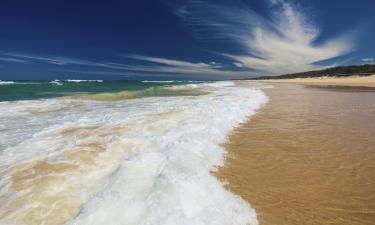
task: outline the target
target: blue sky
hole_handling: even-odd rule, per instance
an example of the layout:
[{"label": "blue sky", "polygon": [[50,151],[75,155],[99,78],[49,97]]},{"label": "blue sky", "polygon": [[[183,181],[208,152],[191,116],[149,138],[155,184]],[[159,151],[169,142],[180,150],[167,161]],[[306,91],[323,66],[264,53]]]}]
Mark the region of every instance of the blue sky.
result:
[{"label": "blue sky", "polygon": [[183,79],[215,79],[248,78],[263,75],[274,75],[319,69],[334,66],[356,64],[374,63],[375,59],[375,0],[363,0],[330,1],[322,0],[214,0],[210,1],[186,0],[153,0],[79,1],[30,1],[4,0],[0,8],[0,80],[28,79],[151,79],[160,80]]}]

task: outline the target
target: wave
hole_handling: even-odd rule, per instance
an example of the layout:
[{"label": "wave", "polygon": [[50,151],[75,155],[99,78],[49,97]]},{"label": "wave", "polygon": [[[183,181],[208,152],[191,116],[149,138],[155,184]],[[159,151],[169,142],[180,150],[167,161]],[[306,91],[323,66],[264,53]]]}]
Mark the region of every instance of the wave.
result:
[{"label": "wave", "polygon": [[[46,100],[38,100],[0,103],[0,109],[6,109],[8,113],[4,113],[0,125],[8,131],[0,133],[0,160],[0,197],[3,203],[0,207],[0,223],[11,224],[24,224],[31,219],[38,224],[87,224],[94,225],[109,224],[113,225],[160,224],[167,225],[202,224],[225,225],[223,224],[253,225],[257,224],[256,213],[247,202],[225,189],[222,183],[212,175],[211,171],[223,164],[225,151],[220,145],[232,129],[254,113],[268,99],[260,89],[249,86],[238,86],[232,82],[219,82],[215,84],[193,84],[171,87],[171,89],[205,91],[205,95],[141,98],[111,102],[86,99],[58,98]],[[17,191],[17,195],[7,194],[12,190]]]},{"label": "wave", "polygon": [[[75,80],[69,79],[67,80],[57,80],[49,81],[50,84],[62,85],[62,82],[82,83],[83,82],[98,82],[100,83],[105,81],[101,80]],[[4,85],[19,84],[42,84],[45,82],[28,81],[4,81],[0,80],[0,85]]]},{"label": "wave", "polygon": [[153,80],[145,80],[140,82],[145,83],[202,83],[202,81],[186,80],[187,81],[177,80],[159,80],[161,81]]},{"label": "wave", "polygon": [[42,82],[28,81],[1,81],[0,79],[0,85],[23,85],[27,84],[25,85],[30,84],[42,84]]},{"label": "wave", "polygon": [[6,85],[13,84],[16,82],[12,81],[1,81],[0,79],[0,85]]},{"label": "wave", "polygon": [[51,81],[48,83],[57,85],[59,86],[62,86],[63,84],[58,80],[53,80],[55,81]]},{"label": "wave", "polygon": [[68,80],[64,80],[62,81],[69,82],[79,83],[84,82],[99,82],[100,83],[104,81],[102,80],[82,80],[70,79],[66,79]]}]

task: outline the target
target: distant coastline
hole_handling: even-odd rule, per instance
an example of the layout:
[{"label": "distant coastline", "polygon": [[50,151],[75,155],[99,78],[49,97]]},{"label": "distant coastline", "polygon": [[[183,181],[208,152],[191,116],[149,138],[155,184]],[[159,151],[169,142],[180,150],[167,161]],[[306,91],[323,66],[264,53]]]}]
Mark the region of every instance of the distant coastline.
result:
[{"label": "distant coastline", "polygon": [[366,64],[364,65],[358,65],[344,66],[336,67],[320,70],[310,71],[290,74],[286,74],[277,76],[263,76],[251,79],[252,80],[266,80],[285,79],[306,78],[329,77],[338,77],[361,76],[370,76],[375,74],[375,64]]},{"label": "distant coastline", "polygon": [[274,79],[258,80],[255,82],[276,83],[282,83],[297,84],[313,86],[336,87],[357,87],[370,89],[375,91],[375,75],[365,76],[360,76],[356,76],[340,77],[322,77],[302,78],[280,79]]},{"label": "distant coastline", "polygon": [[276,83],[284,83],[297,84],[317,86],[323,86],[330,87],[334,86],[347,87],[360,87],[374,89],[375,91],[375,65],[359,65],[357,66],[338,67],[317,71],[312,71],[300,73],[293,74],[289,74],[277,76],[267,76],[251,79],[257,82]]}]

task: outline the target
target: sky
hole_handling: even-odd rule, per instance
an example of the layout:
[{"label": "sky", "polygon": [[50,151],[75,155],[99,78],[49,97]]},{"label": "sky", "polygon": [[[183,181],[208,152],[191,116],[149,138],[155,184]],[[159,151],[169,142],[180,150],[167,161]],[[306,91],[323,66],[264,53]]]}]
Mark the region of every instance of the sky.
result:
[{"label": "sky", "polygon": [[106,79],[114,80],[212,80],[250,78],[266,75],[276,75],[321,69],[329,67],[357,64],[371,64],[375,62],[375,0],[352,0],[338,1],[316,0],[125,0],[91,1],[34,1],[2,0],[0,10],[0,80]]}]

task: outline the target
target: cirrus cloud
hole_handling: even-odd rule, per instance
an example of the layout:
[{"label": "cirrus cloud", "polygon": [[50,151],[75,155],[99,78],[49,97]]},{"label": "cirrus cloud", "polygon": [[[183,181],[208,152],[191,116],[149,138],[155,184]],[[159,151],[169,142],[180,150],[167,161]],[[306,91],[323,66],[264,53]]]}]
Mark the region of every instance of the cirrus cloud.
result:
[{"label": "cirrus cloud", "polygon": [[316,63],[344,55],[352,51],[355,46],[353,46],[354,40],[353,35],[346,34],[318,43],[317,42],[321,32],[320,28],[314,24],[312,20],[305,14],[303,10],[291,2],[283,0],[269,0],[269,12],[268,16],[261,15],[243,3],[236,6],[226,6],[193,0],[177,10],[176,13],[187,25],[198,39],[211,40],[221,40],[228,41],[241,46],[245,53],[241,54],[220,53],[223,55],[235,61],[234,65],[258,71],[261,73],[272,74],[290,73],[322,68]]},{"label": "cirrus cloud", "polygon": [[[200,40],[209,41],[217,58],[216,62],[199,61],[192,59],[176,59],[159,56],[149,56],[133,54],[123,54],[114,62],[102,62],[66,57],[0,52],[0,61],[7,63],[35,64],[40,63],[52,64],[59,68],[64,67],[72,71],[80,71],[90,73],[120,75],[126,76],[130,74],[145,75],[187,77],[215,79],[248,78],[266,75],[275,75],[321,69],[342,64],[350,59],[342,57],[339,61],[335,58],[349,53],[355,49],[355,37],[350,33],[342,34],[330,39],[322,38],[322,31],[305,12],[303,9],[290,1],[284,0],[265,0],[268,4],[266,13],[260,14],[239,0],[233,0],[229,6],[221,3],[196,0],[190,0],[184,5],[174,9],[175,14],[182,20],[193,36]],[[232,46],[223,51],[220,45],[223,41]],[[332,64],[323,66],[321,63],[327,60],[331,60]],[[373,58],[365,58],[362,62],[372,62]],[[240,47],[242,53],[234,52],[235,47]]]}]

